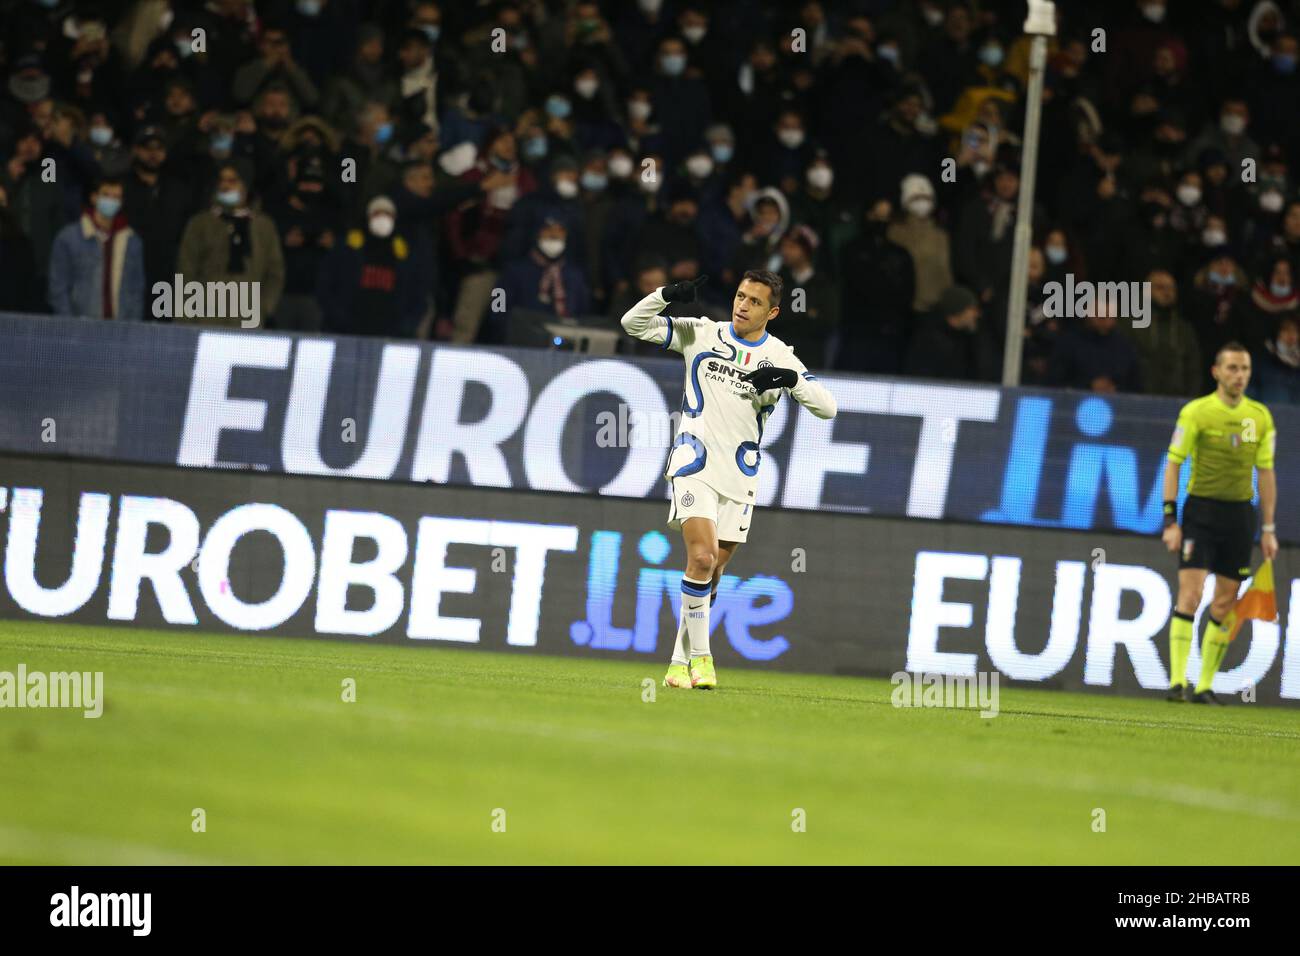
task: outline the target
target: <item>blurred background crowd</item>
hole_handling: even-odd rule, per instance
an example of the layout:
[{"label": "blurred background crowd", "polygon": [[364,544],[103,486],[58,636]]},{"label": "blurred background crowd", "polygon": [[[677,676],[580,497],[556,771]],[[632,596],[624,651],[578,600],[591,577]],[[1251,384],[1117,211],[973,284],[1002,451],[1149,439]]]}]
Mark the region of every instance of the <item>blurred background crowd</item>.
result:
[{"label": "blurred background crowd", "polygon": [[[516,308],[613,328],[625,310],[660,284],[708,273],[706,303],[671,310],[727,319],[738,275],[753,267],[780,272],[787,291],[774,330],[810,367],[988,382],[1000,379],[1018,195],[1028,51],[1022,0],[809,0],[798,2],[647,0],[373,0],[0,0],[0,309],[153,321],[156,282],[258,280],[266,327],[501,344]],[[1031,253],[1023,379],[1028,384],[1186,396],[1208,392],[1214,350],[1230,339],[1246,343],[1255,359],[1254,393],[1266,401],[1300,403],[1300,195],[1292,166],[1300,161],[1300,3],[1293,0],[1116,0],[1112,3],[1057,1],[1058,31],[1049,48]],[[1044,315],[1045,284],[1076,281],[1151,283],[1151,325],[1101,311],[1079,319]]]}]

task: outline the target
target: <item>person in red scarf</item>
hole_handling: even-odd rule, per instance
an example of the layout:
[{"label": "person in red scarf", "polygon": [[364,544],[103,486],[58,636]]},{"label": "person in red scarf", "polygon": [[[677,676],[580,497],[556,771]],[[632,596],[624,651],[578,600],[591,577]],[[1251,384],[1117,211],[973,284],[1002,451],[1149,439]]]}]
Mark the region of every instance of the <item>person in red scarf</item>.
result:
[{"label": "person in red scarf", "polygon": [[141,321],[144,315],[145,285],[143,243],[129,226],[122,212],[123,184],[119,179],[106,177],[100,180],[91,194],[89,207],[84,210],[78,221],[64,226],[56,236],[51,253],[48,283],[48,301],[56,315]]}]

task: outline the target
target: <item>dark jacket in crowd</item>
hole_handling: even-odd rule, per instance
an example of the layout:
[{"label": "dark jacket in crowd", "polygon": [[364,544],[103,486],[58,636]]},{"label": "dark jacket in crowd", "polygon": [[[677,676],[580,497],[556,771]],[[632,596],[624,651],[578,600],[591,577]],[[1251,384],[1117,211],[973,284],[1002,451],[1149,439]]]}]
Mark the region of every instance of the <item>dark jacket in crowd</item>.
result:
[{"label": "dark jacket in crowd", "polygon": [[1102,335],[1081,325],[1074,325],[1065,329],[1058,338],[1051,362],[1049,376],[1052,385],[1083,390],[1092,390],[1094,380],[1100,377],[1108,378],[1120,392],[1142,392],[1142,382],[1139,356],[1135,348],[1117,329],[1106,335]]}]

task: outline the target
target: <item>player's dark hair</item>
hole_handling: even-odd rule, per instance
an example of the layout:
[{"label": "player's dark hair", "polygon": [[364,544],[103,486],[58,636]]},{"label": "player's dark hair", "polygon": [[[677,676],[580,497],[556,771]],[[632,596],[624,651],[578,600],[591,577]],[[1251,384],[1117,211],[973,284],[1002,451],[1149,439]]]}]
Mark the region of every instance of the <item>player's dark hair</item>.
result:
[{"label": "player's dark hair", "polygon": [[779,305],[783,289],[783,281],[776,273],[766,270],[747,270],[742,277],[742,281],[748,280],[767,285],[770,291],[769,300],[769,308]]},{"label": "player's dark hair", "polygon": [[1228,351],[1245,353],[1249,354],[1249,350],[1242,344],[1236,340],[1232,340],[1219,347],[1215,354],[1215,359],[1214,364],[1218,366],[1220,357],[1223,353]]}]

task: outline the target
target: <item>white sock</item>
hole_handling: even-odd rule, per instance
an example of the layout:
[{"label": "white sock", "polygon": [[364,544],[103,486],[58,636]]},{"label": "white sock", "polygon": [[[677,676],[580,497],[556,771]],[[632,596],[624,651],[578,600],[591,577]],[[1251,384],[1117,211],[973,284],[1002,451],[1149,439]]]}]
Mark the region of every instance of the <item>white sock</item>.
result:
[{"label": "white sock", "polygon": [[710,655],[709,630],[710,595],[712,584],[711,580],[697,581],[682,576],[682,603],[691,658]]},{"label": "white sock", "polygon": [[687,631],[686,622],[686,610],[683,599],[683,605],[679,619],[679,625],[673,650],[671,659],[671,663],[684,665],[688,664],[688,658],[687,653],[684,647],[684,639]]}]

